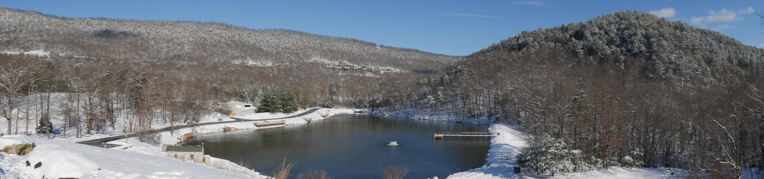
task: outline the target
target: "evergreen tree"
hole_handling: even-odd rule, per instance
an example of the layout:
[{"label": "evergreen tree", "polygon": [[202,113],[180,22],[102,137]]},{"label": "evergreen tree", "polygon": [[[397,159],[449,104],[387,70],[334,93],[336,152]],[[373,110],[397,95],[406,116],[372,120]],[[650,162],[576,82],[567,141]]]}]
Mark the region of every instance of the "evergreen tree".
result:
[{"label": "evergreen tree", "polygon": [[45,134],[52,133],[53,131],[53,127],[52,123],[47,116],[48,115],[43,115],[41,119],[39,120],[39,124],[36,129],[38,135],[39,134]]},{"label": "evergreen tree", "polygon": [[277,112],[290,113],[299,110],[299,102],[297,93],[293,92],[286,92],[283,90],[275,89],[277,90],[271,90],[266,93],[263,97],[258,108],[258,112]]},{"label": "evergreen tree", "polygon": [[282,108],[281,104],[282,104],[279,92],[276,90],[271,90],[266,93],[262,99],[258,108],[258,112],[282,112]]},{"label": "evergreen tree", "polygon": [[296,93],[289,92],[285,92],[280,95],[281,99],[281,103],[282,111],[285,113],[291,113],[296,111],[299,110],[298,98],[296,94]]}]

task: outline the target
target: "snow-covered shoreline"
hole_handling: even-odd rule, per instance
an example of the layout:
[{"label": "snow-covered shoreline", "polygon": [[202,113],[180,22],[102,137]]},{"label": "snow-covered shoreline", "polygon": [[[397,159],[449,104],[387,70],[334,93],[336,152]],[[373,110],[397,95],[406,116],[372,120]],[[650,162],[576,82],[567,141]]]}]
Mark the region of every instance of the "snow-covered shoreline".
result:
[{"label": "snow-covered shoreline", "polygon": [[[625,178],[629,179],[646,178],[685,178],[691,175],[688,171],[674,168],[621,167],[617,167],[599,168],[594,170],[582,172],[566,173],[553,176],[544,176],[530,175],[526,173],[514,173],[514,167],[519,165],[516,162],[516,157],[526,145],[528,137],[517,125],[513,124],[492,121],[485,118],[465,118],[446,113],[432,114],[426,111],[411,111],[413,110],[400,111],[376,110],[370,113],[373,115],[403,119],[430,120],[490,124],[490,133],[499,133],[499,135],[492,137],[488,155],[484,166],[466,171],[454,173],[448,176],[449,179],[494,179],[509,178],[513,179],[522,178],[578,178],[582,179],[595,178]],[[755,174],[755,171],[745,170],[742,178],[757,177],[761,177],[761,174]]]},{"label": "snow-covered shoreline", "polygon": [[[228,178],[269,178],[254,170],[241,166],[233,161],[211,157],[211,165],[207,166],[203,164],[183,161],[166,157],[161,152],[161,144],[175,144],[182,140],[179,136],[189,133],[196,135],[224,132],[224,126],[228,130],[258,130],[253,121],[236,122],[221,124],[203,125],[206,123],[222,121],[232,121],[236,120],[215,112],[204,116],[199,126],[158,133],[151,138],[155,139],[150,143],[143,142],[134,137],[108,142],[116,146],[109,149],[100,148],[76,143],[74,142],[125,134],[118,131],[110,130],[103,134],[88,135],[80,138],[54,136],[51,140],[42,135],[28,135],[23,143],[36,143],[39,147],[28,156],[20,156],[13,154],[0,153],[0,175],[12,178],[39,178],[46,173],[59,175],[86,178],[182,178],[206,178],[224,176]],[[291,114],[271,113],[259,113],[238,117],[248,119],[270,119],[277,118],[288,126],[303,125],[313,121],[323,120],[331,116],[341,114],[353,114],[355,110],[351,109],[332,109],[322,108],[310,113],[295,117],[284,118],[290,116],[308,111],[308,109],[301,110]],[[55,159],[52,163],[61,163],[69,165],[66,161],[89,161],[83,163],[96,163],[83,169],[61,174],[56,168],[43,170],[26,166],[25,162],[31,157],[62,151],[72,157]],[[185,166],[180,168],[133,166],[139,163],[158,163],[170,166],[178,165]],[[117,156],[131,156],[126,158],[112,158]],[[156,125],[155,128],[167,127],[165,125]],[[124,164],[115,164],[114,161],[119,161]],[[93,166],[101,167],[94,171]],[[13,140],[14,144],[19,142]],[[52,161],[44,161],[48,163]]]},{"label": "snow-covered shoreline", "polygon": [[439,121],[466,122],[484,124],[490,124],[489,131],[492,133],[498,133],[499,135],[492,137],[488,154],[485,165],[478,168],[452,174],[447,177],[457,179],[480,178],[480,179],[489,178],[521,178],[523,175],[517,175],[513,173],[514,167],[518,166],[516,162],[515,156],[519,154],[522,148],[526,146],[526,142],[527,138],[526,134],[521,131],[517,125],[493,122],[484,118],[471,118],[460,120],[456,120],[458,117],[448,113],[431,114],[427,112],[395,111],[378,110],[370,113],[373,115],[403,119],[435,120]]},{"label": "snow-covered shoreline", "polygon": [[[155,137],[157,144],[174,144],[181,143],[183,139],[179,137],[192,132],[194,136],[209,134],[226,132],[240,130],[254,130],[263,129],[255,126],[253,121],[245,121],[222,124],[204,125],[201,122],[199,126],[191,128],[178,129],[171,132],[168,131],[157,133]],[[355,110],[351,109],[320,108],[314,112],[302,116],[287,118],[283,118],[296,114],[299,114],[307,111],[310,109],[303,109],[289,114],[279,113],[258,113],[237,117],[241,119],[271,119],[273,120],[262,120],[267,122],[278,121],[282,121],[288,126],[304,125],[310,123],[307,121],[318,121],[339,114],[353,114]],[[149,144],[139,141],[135,138],[130,139],[114,141],[108,144],[116,144],[115,149],[119,149],[163,157],[161,154],[161,145]],[[239,174],[243,174],[252,178],[267,178],[268,176],[243,166],[232,161],[211,156],[211,165],[215,166],[220,169]],[[236,120],[226,116],[219,116],[219,121],[231,121]],[[275,118],[282,118],[284,119],[274,119]]]},{"label": "snow-covered shoreline", "polygon": [[[224,124],[202,125],[205,123],[236,120],[221,114],[211,113],[204,116],[199,126],[176,130],[172,132],[160,132],[155,135],[153,143],[142,142],[136,137],[108,142],[117,146],[110,149],[99,148],[75,143],[79,141],[124,134],[114,130],[100,134],[77,138],[72,137],[64,138],[55,135],[53,139],[46,139],[45,135],[13,136],[0,137],[9,139],[6,144],[35,143],[39,146],[28,156],[0,153],[0,178],[40,178],[44,172],[25,165],[25,161],[33,159],[29,157],[49,153],[59,153],[74,159],[61,159],[65,163],[70,160],[96,164],[83,166],[86,170],[80,178],[218,178],[222,176],[226,178],[265,178],[269,177],[258,172],[240,165],[233,161],[211,157],[211,166],[164,157],[159,144],[175,144],[181,141],[180,136],[189,133],[200,135],[225,132],[223,128],[238,130],[256,130],[261,129],[254,125],[255,121],[233,122]],[[486,123],[490,125],[489,131],[500,134],[491,138],[490,149],[484,166],[466,171],[451,174],[448,178],[552,178],[682,178],[687,175],[686,171],[670,168],[612,167],[583,172],[569,173],[552,176],[539,176],[524,174],[515,174],[513,170],[517,165],[515,157],[526,144],[527,137],[517,125],[505,123],[498,123],[483,119],[470,119],[461,121],[472,123]],[[281,121],[290,126],[303,125],[335,115],[356,113],[354,109],[331,109],[321,108],[309,114],[295,117],[283,118],[308,111],[304,109],[291,114],[282,114],[260,113],[237,117],[248,119],[274,119],[264,121]],[[446,115],[438,117],[428,116],[420,113],[418,118],[412,118],[406,113],[391,114],[377,111],[373,115],[424,120],[459,121]],[[135,165],[138,163],[152,163],[152,165]],[[743,176],[749,176],[753,173],[747,172]],[[63,162],[54,160],[45,163]],[[73,170],[68,175],[82,170]],[[156,125],[156,129],[167,125]],[[57,167],[49,167],[45,170],[51,170]],[[91,170],[95,165],[98,170]]]},{"label": "snow-covered shoreline", "polygon": [[522,148],[526,146],[526,135],[520,131],[518,127],[513,125],[501,123],[493,123],[490,128],[490,133],[498,133],[499,135],[492,137],[489,152],[487,157],[486,164],[482,167],[462,172],[451,174],[448,178],[460,179],[469,178],[481,178],[485,179],[492,178],[519,178],[520,176],[513,173],[514,166],[518,166],[514,157],[519,154]]},{"label": "snow-covered shoreline", "polygon": [[[354,109],[343,109],[321,108],[316,111],[309,114],[297,117],[278,119],[273,119],[274,118],[281,118],[290,116],[290,115],[302,113],[308,111],[308,109],[300,110],[290,114],[276,113],[277,114],[269,113],[259,113],[237,117],[241,119],[272,119],[270,120],[266,120],[254,122],[250,121],[235,122],[222,124],[204,125],[201,123],[198,127],[180,129],[174,130],[172,133],[168,131],[157,133],[156,139],[161,144],[176,144],[182,141],[182,139],[178,137],[184,134],[192,133],[195,135],[200,135],[239,130],[253,130],[262,129],[262,127],[256,127],[253,123],[262,122],[276,122],[283,121],[286,126],[291,126],[308,124],[308,121],[318,121],[339,114],[354,114]],[[225,119],[219,121],[231,121],[236,120],[226,116],[221,116]]]}]

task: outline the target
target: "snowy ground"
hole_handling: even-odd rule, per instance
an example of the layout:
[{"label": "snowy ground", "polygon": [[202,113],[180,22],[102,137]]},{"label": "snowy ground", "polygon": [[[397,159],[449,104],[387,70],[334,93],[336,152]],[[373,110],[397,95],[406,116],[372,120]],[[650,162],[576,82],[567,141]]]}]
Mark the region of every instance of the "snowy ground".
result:
[{"label": "snowy ground", "polygon": [[[203,125],[204,123],[235,120],[217,113],[210,113],[203,115],[197,127],[176,130],[172,132],[162,132],[155,135],[153,140],[147,143],[139,141],[136,137],[109,142],[118,146],[108,149],[101,148],[74,143],[80,141],[125,134],[123,122],[126,116],[118,116],[116,127],[100,131],[95,131],[90,135],[84,135],[79,138],[74,137],[76,131],[72,128],[67,129],[65,138],[60,130],[56,131],[59,135],[52,135],[50,140],[47,136],[34,134],[35,119],[37,116],[33,111],[37,110],[32,107],[30,111],[30,134],[26,135],[26,121],[21,121],[18,125],[20,135],[6,135],[0,138],[0,144],[7,145],[26,143],[34,143],[38,146],[29,155],[23,156],[12,154],[0,153],[0,178],[40,178],[44,175],[51,178],[64,177],[97,178],[266,178],[266,176],[230,161],[211,157],[211,166],[164,157],[161,152],[161,144],[176,144],[180,140],[179,136],[188,133],[199,135],[210,133],[223,132],[224,126],[236,130],[257,130],[253,122],[240,122],[212,125]],[[327,117],[338,114],[352,114],[354,110],[348,109],[327,109],[323,108],[304,116],[274,120],[284,122],[288,125],[297,125],[306,124],[310,121],[322,120]],[[64,125],[58,106],[67,104],[63,102],[67,94],[54,94],[52,97],[51,118],[56,129],[61,129]],[[304,109],[291,114],[273,113],[258,113],[239,117],[250,119],[261,119],[286,117],[308,111]],[[169,126],[157,119],[151,125],[155,129]],[[8,123],[6,119],[0,117],[0,127],[4,133]],[[21,107],[18,112],[20,118],[24,118],[25,108]],[[43,166],[34,169],[35,162],[41,162]],[[18,101],[18,106],[24,106],[28,101]],[[16,125],[15,120],[11,123],[15,133]],[[26,161],[32,162],[30,166],[26,166]]]},{"label": "snowy ground", "polygon": [[[51,178],[68,177],[91,178],[251,178],[248,176],[230,172],[211,167],[200,163],[186,162],[174,159],[143,154],[102,148],[58,140],[34,139],[37,146],[30,155],[22,156],[11,154],[0,153],[0,172],[4,178]],[[38,162],[42,165],[38,168],[33,168]],[[31,166],[26,166],[26,161],[30,161]]]},{"label": "snowy ground", "polygon": [[513,168],[517,165],[514,157],[520,153],[520,149],[526,146],[526,137],[524,133],[519,130],[514,126],[505,124],[493,124],[490,128],[491,133],[499,133],[499,135],[492,138],[486,164],[482,167],[463,172],[456,173],[449,176],[448,178],[460,179],[473,178],[489,179],[490,178],[522,178],[522,176],[513,174]]}]

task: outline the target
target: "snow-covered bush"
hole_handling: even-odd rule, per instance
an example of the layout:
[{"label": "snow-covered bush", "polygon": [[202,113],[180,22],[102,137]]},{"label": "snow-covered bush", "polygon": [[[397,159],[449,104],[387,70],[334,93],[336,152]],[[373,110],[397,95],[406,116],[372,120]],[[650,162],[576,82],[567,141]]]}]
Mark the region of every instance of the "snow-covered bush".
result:
[{"label": "snow-covered bush", "polygon": [[643,155],[641,151],[637,149],[638,150],[633,150],[630,154],[623,157],[622,157],[620,161],[621,165],[626,166],[632,167],[639,166],[643,166],[644,164],[644,162],[638,159],[641,158],[642,158]]},{"label": "snow-covered bush", "polygon": [[37,133],[40,134],[44,134],[53,133],[53,127],[52,122],[48,119],[46,115],[42,115],[44,116],[40,119],[39,124],[36,128]]},{"label": "snow-covered bush", "polygon": [[532,137],[528,146],[528,147],[522,149],[522,152],[517,157],[519,164],[528,171],[532,171],[540,175],[553,175],[559,173],[586,171],[592,169],[592,165],[588,163],[585,157],[583,157],[580,150],[573,150],[561,139],[556,139],[546,135],[542,137]]}]

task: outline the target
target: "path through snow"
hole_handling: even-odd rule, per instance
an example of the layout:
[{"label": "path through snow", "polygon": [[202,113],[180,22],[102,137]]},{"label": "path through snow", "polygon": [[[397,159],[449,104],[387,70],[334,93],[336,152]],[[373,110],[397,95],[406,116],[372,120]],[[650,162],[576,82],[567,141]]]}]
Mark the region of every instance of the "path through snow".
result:
[{"label": "path through snow", "polygon": [[485,179],[498,178],[521,178],[522,176],[513,173],[513,169],[517,164],[514,157],[519,154],[522,148],[526,146],[526,135],[515,126],[504,124],[493,124],[490,128],[491,133],[499,133],[499,135],[492,138],[486,164],[482,167],[463,172],[452,174],[448,178],[456,179],[477,178]]}]

